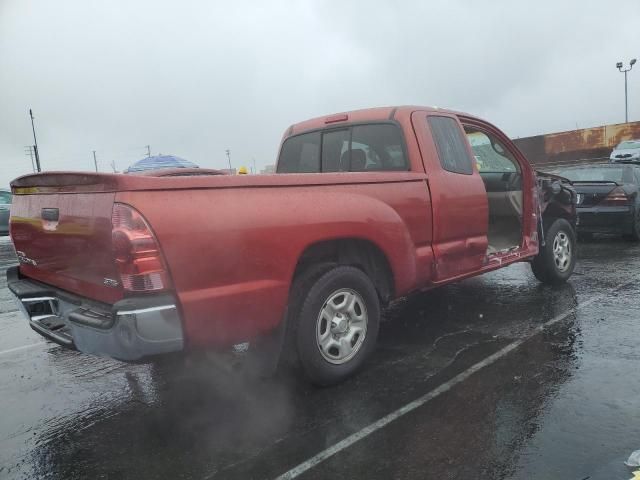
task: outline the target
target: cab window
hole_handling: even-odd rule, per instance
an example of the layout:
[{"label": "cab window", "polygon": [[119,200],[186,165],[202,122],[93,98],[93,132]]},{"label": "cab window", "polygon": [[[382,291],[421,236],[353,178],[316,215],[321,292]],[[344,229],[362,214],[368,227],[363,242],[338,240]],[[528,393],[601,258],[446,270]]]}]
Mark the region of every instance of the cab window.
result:
[{"label": "cab window", "polygon": [[277,172],[282,173],[345,172],[408,170],[408,163],[401,129],[395,124],[386,123],[382,124],[368,124],[303,134],[288,138],[282,146]]},{"label": "cab window", "polygon": [[352,132],[350,171],[408,170],[408,164],[404,149],[404,144],[400,128],[393,124],[372,124],[368,125],[353,126]]},{"label": "cab window", "polygon": [[497,173],[520,172],[520,167],[510,151],[497,139],[493,136],[469,126],[465,126],[465,132],[473,152],[477,168],[480,173]]},{"label": "cab window", "polygon": [[305,134],[297,135],[286,140],[282,146],[277,168],[277,173],[311,173],[320,171],[320,146],[321,136],[320,132],[312,132]]},{"label": "cab window", "polygon": [[428,116],[427,118],[437,150],[440,162],[442,168],[450,172],[469,175],[473,173],[472,161],[468,152],[464,137],[458,124],[453,118],[441,116]]}]

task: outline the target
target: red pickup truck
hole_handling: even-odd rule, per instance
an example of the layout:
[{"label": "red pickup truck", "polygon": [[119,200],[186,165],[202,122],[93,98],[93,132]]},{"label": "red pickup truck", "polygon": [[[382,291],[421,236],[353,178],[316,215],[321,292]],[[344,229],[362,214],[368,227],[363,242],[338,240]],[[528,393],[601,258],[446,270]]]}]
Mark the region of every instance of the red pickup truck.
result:
[{"label": "red pickup truck", "polygon": [[381,307],[393,299],[524,261],[530,261],[536,278],[549,283],[564,282],[575,266],[575,192],[559,178],[538,177],[514,144],[496,127],[473,116],[436,108],[399,107],[362,110],[309,120],[291,126],[284,134],[275,175],[232,176],[201,169],[160,170],[141,175],[56,172],[23,176],[13,181],[10,232],[21,265],[8,270],[8,285],[33,329],[55,342],[85,352],[131,361],[174,351],[215,348],[224,350],[241,343],[273,345],[292,354],[309,378],[320,385],[338,382],[356,371],[375,347]]}]

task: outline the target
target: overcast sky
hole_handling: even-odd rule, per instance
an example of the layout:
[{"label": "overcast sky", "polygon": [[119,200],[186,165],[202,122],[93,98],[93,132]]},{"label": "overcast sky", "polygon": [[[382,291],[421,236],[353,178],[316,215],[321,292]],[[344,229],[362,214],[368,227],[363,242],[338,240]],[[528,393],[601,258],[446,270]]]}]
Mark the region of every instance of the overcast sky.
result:
[{"label": "overcast sky", "polygon": [[[92,150],[96,150],[100,169],[107,171],[112,159],[120,170],[144,156],[149,143],[153,153],[176,154],[204,167],[225,168],[227,147],[234,166],[274,163],[282,132],[292,123],[315,116],[364,107],[403,104],[435,105],[470,112],[494,122],[513,138],[624,121],[624,82],[614,63],[640,56],[640,1],[428,1],[226,1],[60,1],[0,0],[0,187],[32,168],[23,146],[33,144],[28,109],[33,108],[42,164],[45,170],[88,169],[93,167]],[[640,63],[629,75],[630,120],[640,120]]]}]

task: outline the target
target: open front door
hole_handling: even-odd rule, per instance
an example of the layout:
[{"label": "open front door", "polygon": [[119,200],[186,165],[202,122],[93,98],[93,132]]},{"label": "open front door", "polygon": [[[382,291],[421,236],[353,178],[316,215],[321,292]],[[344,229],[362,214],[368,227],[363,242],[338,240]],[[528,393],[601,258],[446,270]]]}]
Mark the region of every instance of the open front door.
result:
[{"label": "open front door", "polygon": [[456,116],[437,112],[416,111],[412,115],[412,121],[421,150],[425,169],[429,177],[429,186],[432,199],[433,219],[433,248],[435,260],[435,281],[439,282],[477,271],[483,267],[487,257],[488,205],[487,196],[482,179],[474,165],[471,149],[461,125]]}]

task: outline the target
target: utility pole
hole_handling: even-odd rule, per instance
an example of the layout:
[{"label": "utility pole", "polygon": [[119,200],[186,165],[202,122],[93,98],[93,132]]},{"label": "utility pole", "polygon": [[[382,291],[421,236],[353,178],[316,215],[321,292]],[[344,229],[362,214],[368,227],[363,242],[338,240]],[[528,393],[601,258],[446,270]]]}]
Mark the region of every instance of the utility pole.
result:
[{"label": "utility pole", "polygon": [[38,173],[39,172],[41,172],[41,166],[40,162],[36,136],[34,124],[34,119],[33,114],[31,109],[29,109],[30,119],[31,117],[32,128],[34,140],[34,146],[33,146],[35,154],[35,159]]},{"label": "utility pole", "polygon": [[95,168],[95,171],[98,172],[98,168],[96,156],[96,152],[97,151],[93,150],[93,156]]},{"label": "utility pole", "polygon": [[32,167],[32,171],[35,172],[36,172],[35,164],[34,163],[34,159],[33,150],[32,146],[25,146],[25,155],[29,156],[31,160]]},{"label": "utility pole", "polygon": [[625,86],[625,123],[628,123],[628,106],[627,83],[627,73],[632,69],[634,64],[636,63],[636,58],[630,60],[628,68],[623,69],[623,62],[617,62],[616,66],[620,72],[624,72]]},{"label": "utility pole", "polygon": [[252,159],[253,163],[253,169],[252,173],[255,174],[257,174],[256,163],[254,156]]},{"label": "utility pole", "polygon": [[232,166],[230,156],[230,149],[226,149],[226,154],[228,158],[229,166],[229,173],[232,173]]},{"label": "utility pole", "polygon": [[147,145],[145,146],[147,150],[147,157],[151,157],[151,154],[150,145]]}]

